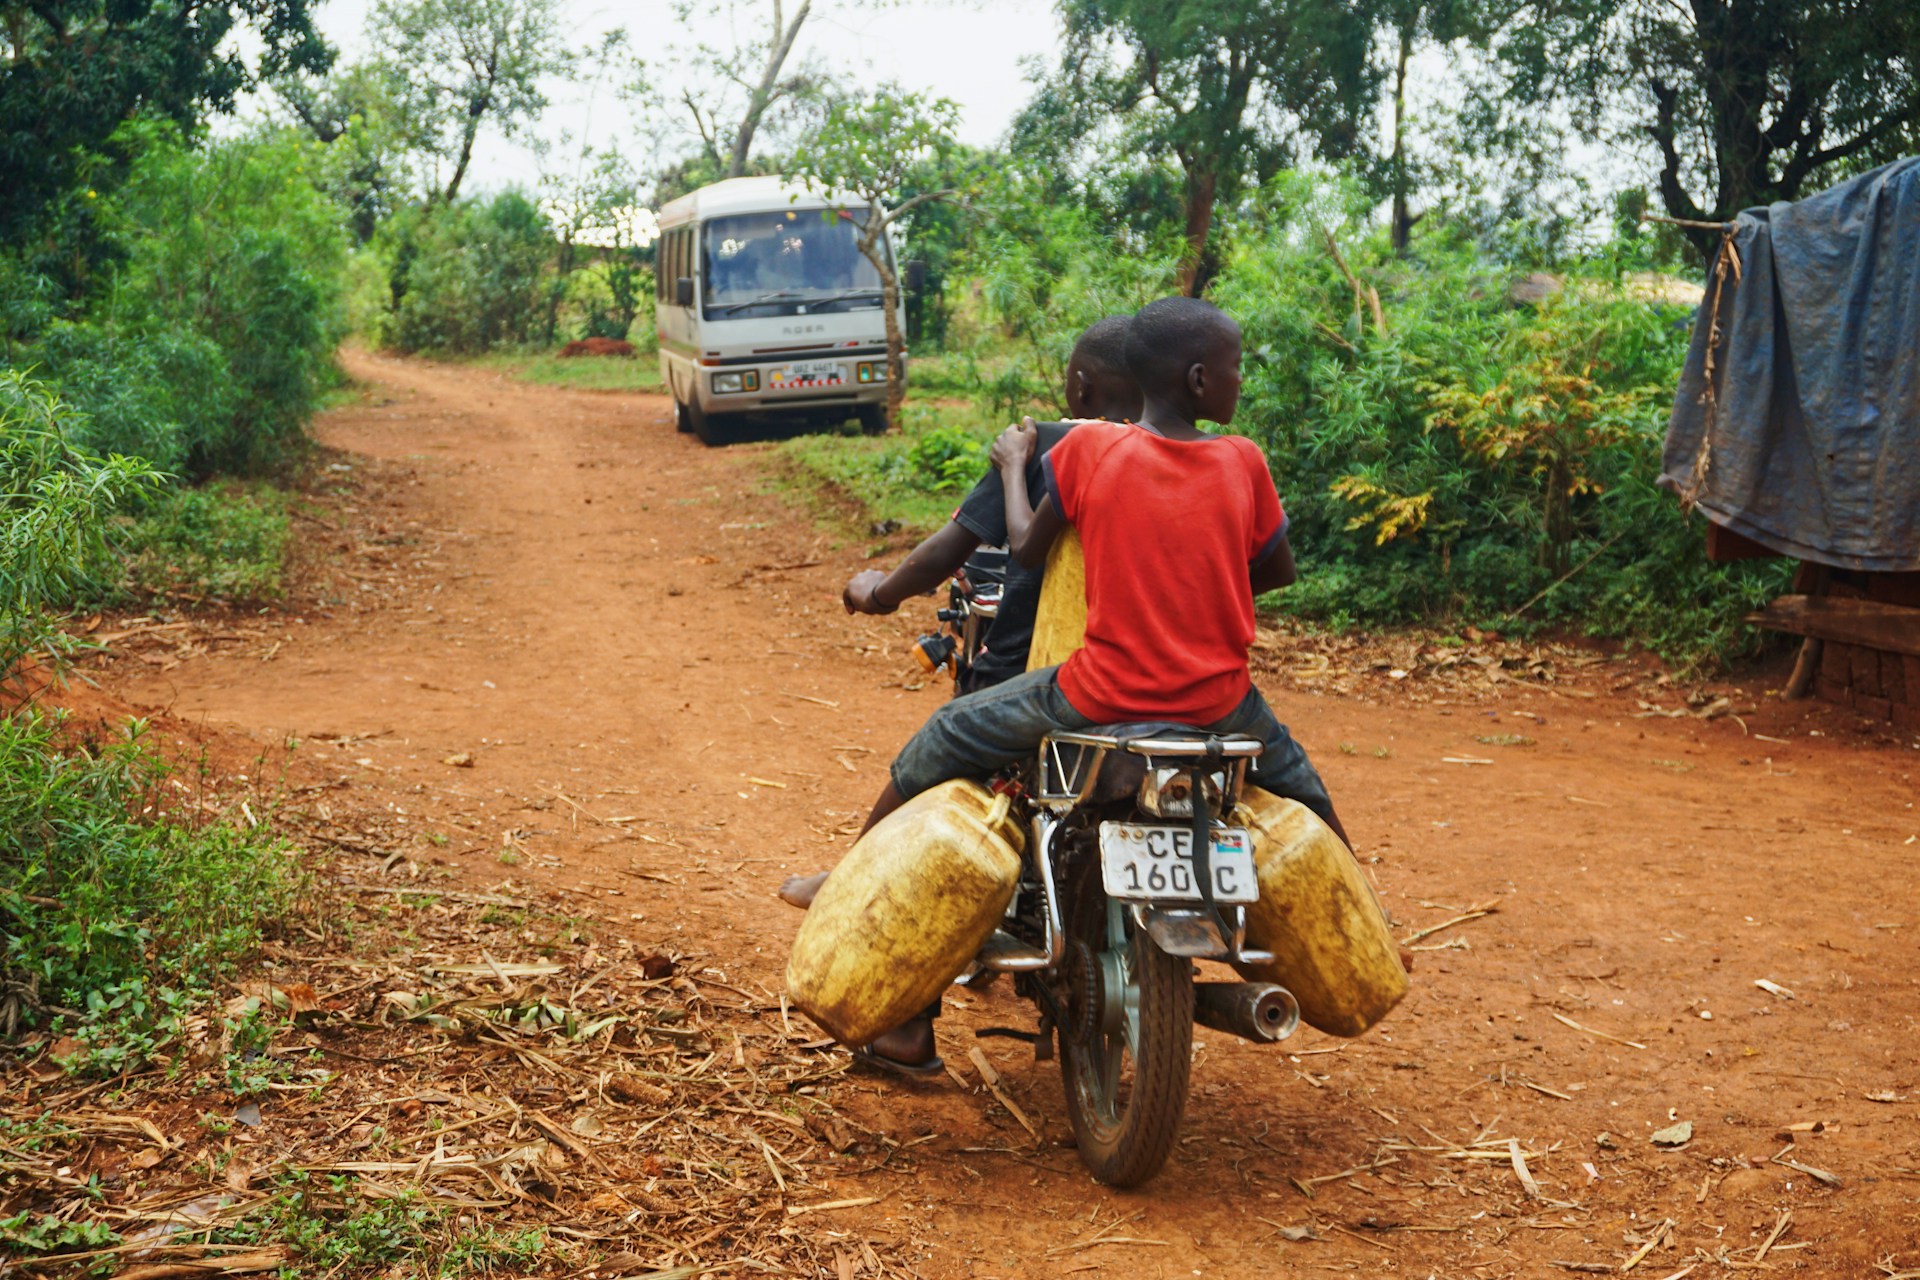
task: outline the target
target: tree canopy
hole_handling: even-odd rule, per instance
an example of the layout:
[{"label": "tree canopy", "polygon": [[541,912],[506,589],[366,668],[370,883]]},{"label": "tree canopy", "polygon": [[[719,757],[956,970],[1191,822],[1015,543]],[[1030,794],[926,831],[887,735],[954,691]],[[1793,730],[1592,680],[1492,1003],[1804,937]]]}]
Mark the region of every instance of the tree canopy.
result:
[{"label": "tree canopy", "polygon": [[1081,142],[1117,130],[1118,152],[1176,161],[1182,174],[1182,227],[1189,251],[1182,283],[1196,295],[1219,266],[1212,240],[1216,207],[1290,162],[1307,157],[1337,159],[1363,154],[1380,73],[1371,56],[1376,0],[1175,0],[1063,0],[1064,74],[1058,81],[1043,82],[1028,115],[1056,122],[1027,129]]},{"label": "tree canopy", "polygon": [[536,119],[547,105],[541,78],[568,73],[576,59],[562,42],[558,0],[377,0],[370,24],[379,60],[414,127],[433,141],[435,155],[452,166],[438,198],[449,203],[457,198],[469,169],[478,132],[488,124],[509,138]]},{"label": "tree canopy", "polygon": [[[143,111],[193,126],[208,112],[230,111],[238,94],[264,77],[297,70],[323,71],[333,56],[312,25],[309,0],[4,0],[0,5],[0,164],[8,179],[0,188],[0,243],[25,235],[95,162],[121,125]],[[232,38],[245,30],[257,41],[257,57],[250,62]]]},{"label": "tree canopy", "polygon": [[[1497,43],[1514,98],[1533,103],[1560,102],[1623,135],[1620,140],[1651,147],[1654,185],[1670,217],[1722,222],[1747,207],[1797,198],[1838,176],[1895,158],[1920,145],[1920,6],[1909,0],[1850,0],[1845,5],[1808,0],[1560,0],[1516,5]],[[1710,233],[1695,231],[1703,246]]]}]

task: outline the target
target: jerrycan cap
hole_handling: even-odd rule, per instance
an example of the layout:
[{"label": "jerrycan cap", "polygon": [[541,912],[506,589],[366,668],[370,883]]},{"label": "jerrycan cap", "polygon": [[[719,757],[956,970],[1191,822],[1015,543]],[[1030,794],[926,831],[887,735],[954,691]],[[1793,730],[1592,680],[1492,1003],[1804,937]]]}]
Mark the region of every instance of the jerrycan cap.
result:
[{"label": "jerrycan cap", "polygon": [[1011,820],[1012,797],[1005,792],[995,793],[992,803],[983,818],[986,828],[998,834],[1019,852],[1024,852],[1026,841],[1024,831],[1018,823]]}]

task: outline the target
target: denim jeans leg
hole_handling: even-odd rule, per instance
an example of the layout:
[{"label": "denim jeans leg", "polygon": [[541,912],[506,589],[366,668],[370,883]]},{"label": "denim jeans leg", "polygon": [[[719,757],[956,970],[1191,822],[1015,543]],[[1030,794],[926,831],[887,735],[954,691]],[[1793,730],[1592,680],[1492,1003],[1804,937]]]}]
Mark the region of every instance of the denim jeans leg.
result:
[{"label": "denim jeans leg", "polygon": [[946,780],[965,777],[982,778],[1027,756],[1049,732],[1087,728],[1093,723],[1072,708],[1054,680],[1057,668],[1046,668],[1023,674],[989,688],[955,698],[940,707],[902,749],[890,768],[893,783],[903,796],[910,798]]},{"label": "denim jeans leg", "polygon": [[1243,733],[1258,737],[1266,744],[1262,754],[1249,771],[1247,780],[1271,793],[1298,801],[1331,825],[1334,820],[1334,810],[1324,784],[1305,752],[1286,727],[1279,722],[1257,688],[1252,688],[1239,706],[1225,718],[1207,727],[1211,733]]}]

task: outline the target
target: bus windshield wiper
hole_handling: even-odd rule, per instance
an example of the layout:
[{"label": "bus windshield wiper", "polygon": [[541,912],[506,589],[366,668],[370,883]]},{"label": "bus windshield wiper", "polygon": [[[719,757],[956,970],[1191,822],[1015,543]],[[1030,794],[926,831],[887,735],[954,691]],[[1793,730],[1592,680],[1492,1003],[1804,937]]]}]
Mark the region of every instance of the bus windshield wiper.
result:
[{"label": "bus windshield wiper", "polygon": [[851,290],[821,295],[809,295],[793,290],[777,291],[761,295],[753,299],[727,305],[717,309],[720,314],[728,314],[756,306],[778,303],[813,306],[871,296],[879,296],[883,291],[877,287]]},{"label": "bus windshield wiper", "polygon": [[730,314],[735,311],[761,305],[788,300],[797,301],[804,300],[804,296],[795,290],[781,290],[766,293],[749,300],[726,305],[717,309],[724,314]]},{"label": "bus windshield wiper", "polygon": [[877,287],[872,288],[855,289],[818,297],[812,297],[804,300],[805,305],[812,306],[851,300],[868,297],[883,297],[883,290]]}]

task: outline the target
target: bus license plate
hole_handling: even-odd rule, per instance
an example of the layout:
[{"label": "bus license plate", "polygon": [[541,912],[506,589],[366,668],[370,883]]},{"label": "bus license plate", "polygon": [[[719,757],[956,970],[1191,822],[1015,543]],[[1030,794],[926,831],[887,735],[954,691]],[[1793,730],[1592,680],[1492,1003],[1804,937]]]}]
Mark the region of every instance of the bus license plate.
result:
[{"label": "bus license plate", "polygon": [[[1202,900],[1192,855],[1194,837],[1190,827],[1140,825],[1109,822],[1101,824],[1100,834],[1103,886],[1109,897],[1132,900]],[[1243,828],[1214,829],[1213,834],[1212,868],[1215,902],[1250,904],[1258,899],[1258,883],[1255,875],[1250,834]]]},{"label": "bus license plate", "polygon": [[774,367],[769,373],[770,389],[805,388],[842,385],[844,380],[841,364],[836,361],[809,361]]}]

